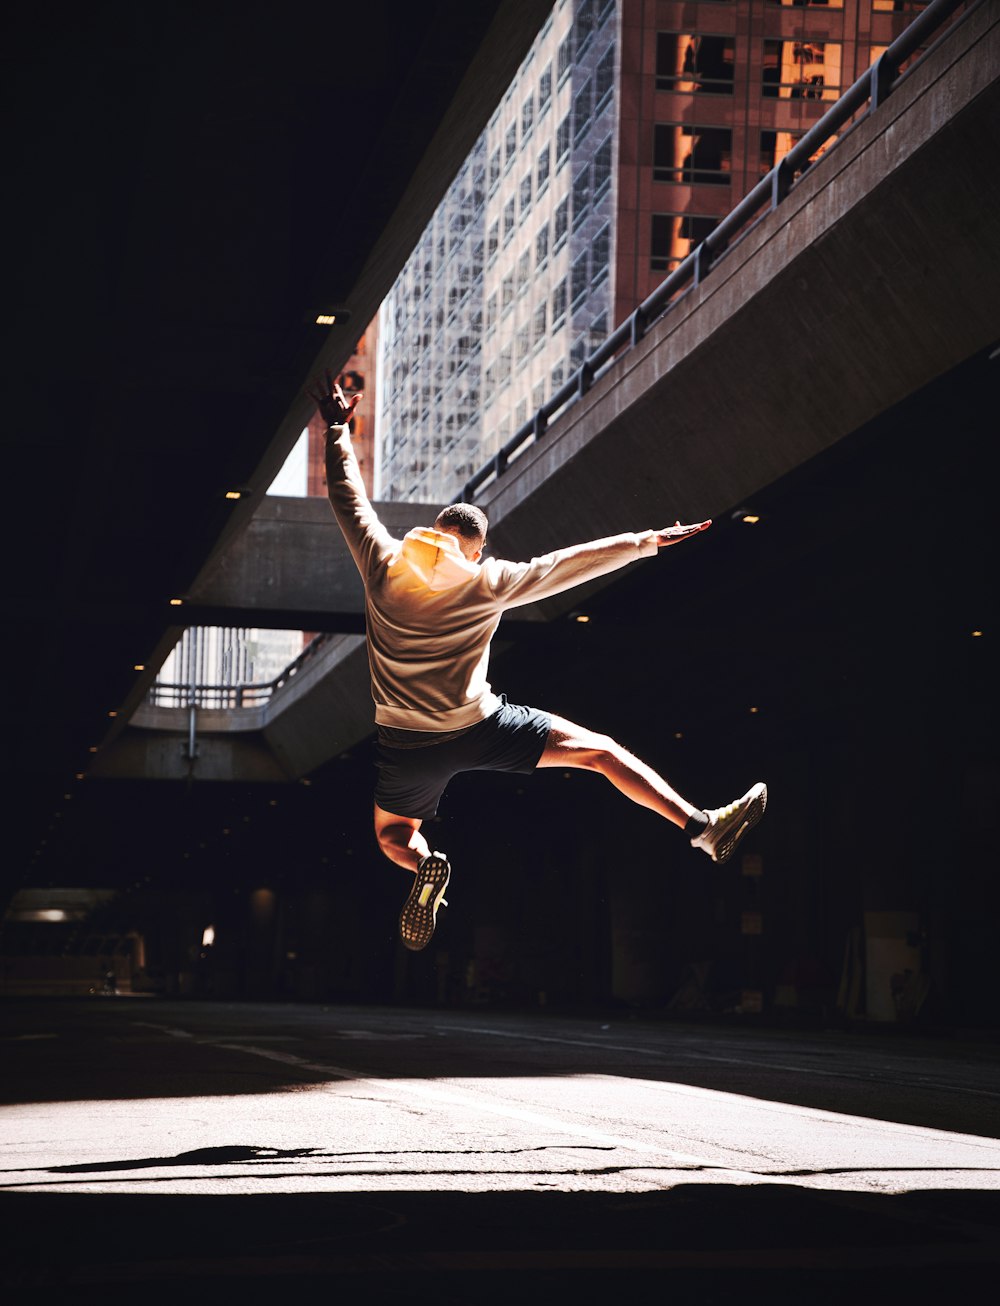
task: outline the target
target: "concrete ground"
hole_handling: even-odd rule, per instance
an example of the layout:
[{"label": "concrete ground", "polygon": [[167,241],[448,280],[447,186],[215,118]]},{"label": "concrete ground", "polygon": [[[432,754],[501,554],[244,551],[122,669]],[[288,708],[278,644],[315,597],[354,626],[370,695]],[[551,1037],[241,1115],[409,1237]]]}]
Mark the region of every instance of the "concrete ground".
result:
[{"label": "concrete ground", "polygon": [[6,1000],[0,1007],[4,1072],[0,1086],[0,1216],[6,1247],[1,1283],[9,1301],[273,1299],[278,1293],[348,1292],[362,1301],[494,1302],[570,1296],[579,1303],[656,1293],[684,1302],[931,1300],[995,1280],[1000,1264],[1000,1042],[990,1038],[936,1039],[880,1033],[809,1033],[669,1023],[625,1018],[327,1006],[184,1003],[95,997],[88,1000]]}]

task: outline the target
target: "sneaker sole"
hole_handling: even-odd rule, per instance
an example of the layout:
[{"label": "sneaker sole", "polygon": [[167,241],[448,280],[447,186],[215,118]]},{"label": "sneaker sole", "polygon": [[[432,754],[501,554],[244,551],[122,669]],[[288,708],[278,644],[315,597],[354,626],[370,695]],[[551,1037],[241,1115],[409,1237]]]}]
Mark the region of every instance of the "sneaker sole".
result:
[{"label": "sneaker sole", "polygon": [[759,822],[765,811],[767,799],[767,791],[766,786],[751,802],[740,825],[733,830],[720,844],[716,849],[715,862],[720,865],[726,862],[732,855],[743,836]]},{"label": "sneaker sole", "polygon": [[436,924],[436,915],[450,878],[450,864],[443,858],[431,855],[425,859],[414,877],[414,885],[400,915],[399,928],[401,940],[406,948],[413,951],[419,951],[425,948],[433,936]]}]

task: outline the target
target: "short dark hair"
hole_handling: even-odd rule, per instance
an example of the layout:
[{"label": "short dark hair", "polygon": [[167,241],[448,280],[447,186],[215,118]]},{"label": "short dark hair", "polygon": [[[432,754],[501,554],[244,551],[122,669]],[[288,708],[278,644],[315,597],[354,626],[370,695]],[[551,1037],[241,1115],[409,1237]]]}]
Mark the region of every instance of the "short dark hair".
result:
[{"label": "short dark hair", "polygon": [[454,531],[466,539],[480,541],[484,541],[487,533],[488,521],[484,512],[474,505],[466,503],[455,503],[442,510],[435,522],[436,528]]}]

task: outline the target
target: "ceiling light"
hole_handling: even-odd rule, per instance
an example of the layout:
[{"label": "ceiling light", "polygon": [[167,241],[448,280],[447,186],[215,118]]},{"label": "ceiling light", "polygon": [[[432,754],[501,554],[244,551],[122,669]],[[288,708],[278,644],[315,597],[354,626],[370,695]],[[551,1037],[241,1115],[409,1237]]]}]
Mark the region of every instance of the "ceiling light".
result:
[{"label": "ceiling light", "polygon": [[230,490],[225,492],[225,498],[228,500],[239,500],[242,496],[242,492],[238,490]]},{"label": "ceiling light", "polygon": [[973,638],[978,638],[983,636],[984,632],[980,629],[974,629],[971,633]]},{"label": "ceiling light", "polygon": [[574,619],[577,623],[584,624],[589,623],[591,619],[588,615],[580,613],[574,614]]},{"label": "ceiling light", "polygon": [[169,600],[169,604],[172,606],[178,606],[182,605],[183,601],[181,598],[174,597]]},{"label": "ceiling light", "polygon": [[342,325],[349,321],[351,314],[349,310],[340,305],[326,305],[315,310],[310,319],[315,325],[323,326]]},{"label": "ceiling light", "polygon": [[133,665],[133,670],[137,672],[141,672],[145,670],[145,664],[138,663]]},{"label": "ceiling light", "polygon": [[116,710],[110,710],[107,714],[109,718],[116,718],[118,714]]}]

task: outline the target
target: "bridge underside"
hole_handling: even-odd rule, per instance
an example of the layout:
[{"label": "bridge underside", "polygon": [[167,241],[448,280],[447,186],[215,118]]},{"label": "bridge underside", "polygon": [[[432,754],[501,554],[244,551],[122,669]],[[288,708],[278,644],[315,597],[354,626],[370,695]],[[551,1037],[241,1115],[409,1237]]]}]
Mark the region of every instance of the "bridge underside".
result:
[{"label": "bridge underside", "polygon": [[[723,519],[995,344],[1000,283],[995,217],[1000,210],[1000,176],[990,162],[1000,156],[1000,37],[996,6],[984,6],[948,36],[873,115],[861,121],[743,240],[535,443],[477,497],[492,521],[491,543],[496,553],[523,558],[583,539],[680,520]],[[273,697],[253,731],[230,732],[229,723],[199,714],[200,756],[184,755],[185,720],[174,721],[171,747],[164,746],[163,721],[141,710],[105,751],[93,774],[171,778],[298,779],[362,741],[372,731],[365,648],[359,629],[361,591],[327,505],[284,500],[267,507],[195,587],[190,620],[342,631],[295,681]],[[511,639],[564,617],[590,597],[579,590],[549,601],[510,626]],[[701,582],[695,544],[660,561],[671,583],[685,588]],[[434,506],[387,505],[394,531],[433,518]],[[935,448],[914,449],[919,458],[947,456],[947,431],[940,431]]]}]

